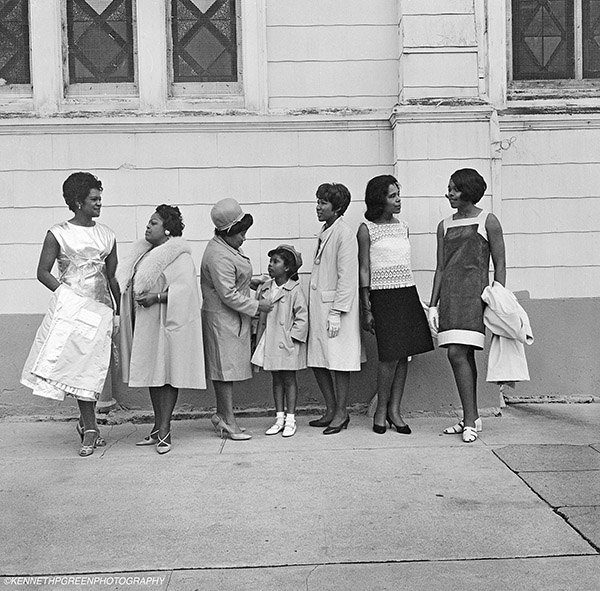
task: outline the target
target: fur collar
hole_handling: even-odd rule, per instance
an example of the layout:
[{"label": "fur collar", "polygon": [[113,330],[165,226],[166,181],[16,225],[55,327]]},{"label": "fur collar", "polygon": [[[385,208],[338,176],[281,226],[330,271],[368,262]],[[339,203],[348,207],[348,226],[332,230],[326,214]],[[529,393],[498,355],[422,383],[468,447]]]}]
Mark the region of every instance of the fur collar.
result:
[{"label": "fur collar", "polygon": [[121,291],[125,291],[130,284],[136,263],[139,261],[135,273],[133,292],[139,294],[146,292],[156,283],[163,271],[183,253],[191,254],[191,249],[188,243],[181,237],[173,237],[159,247],[154,247],[144,239],[139,240],[133,244],[130,256],[118,265],[116,275]]}]

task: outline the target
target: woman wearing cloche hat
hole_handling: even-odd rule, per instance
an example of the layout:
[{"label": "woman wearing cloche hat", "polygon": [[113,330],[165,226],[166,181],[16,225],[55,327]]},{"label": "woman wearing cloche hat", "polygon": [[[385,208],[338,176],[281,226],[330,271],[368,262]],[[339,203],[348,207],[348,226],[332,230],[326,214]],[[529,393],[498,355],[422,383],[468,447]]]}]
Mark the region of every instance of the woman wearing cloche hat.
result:
[{"label": "woman wearing cloche hat", "polygon": [[250,379],[252,375],[250,356],[251,319],[259,312],[269,312],[273,305],[266,300],[259,301],[251,295],[252,267],[250,260],[243,254],[241,247],[246,238],[246,232],[254,222],[251,215],[243,212],[237,201],[232,198],[226,198],[215,204],[211,211],[211,218],[215,227],[215,235],[206,247],[201,264],[202,313],[206,374],[213,384],[216,396],[216,413],[212,418],[215,429],[235,440],[246,440],[252,437],[240,428],[233,413],[233,382]]}]

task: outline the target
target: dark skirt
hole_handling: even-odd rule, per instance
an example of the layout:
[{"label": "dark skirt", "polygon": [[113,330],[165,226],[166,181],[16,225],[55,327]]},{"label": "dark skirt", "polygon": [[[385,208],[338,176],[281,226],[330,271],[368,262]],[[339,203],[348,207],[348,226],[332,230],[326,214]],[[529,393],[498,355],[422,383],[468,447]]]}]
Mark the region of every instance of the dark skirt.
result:
[{"label": "dark skirt", "polygon": [[402,288],[378,290],[371,290],[370,295],[371,309],[375,322],[375,329],[379,361],[394,361],[414,355],[430,351],[434,348],[428,321],[418,295],[416,286]]}]

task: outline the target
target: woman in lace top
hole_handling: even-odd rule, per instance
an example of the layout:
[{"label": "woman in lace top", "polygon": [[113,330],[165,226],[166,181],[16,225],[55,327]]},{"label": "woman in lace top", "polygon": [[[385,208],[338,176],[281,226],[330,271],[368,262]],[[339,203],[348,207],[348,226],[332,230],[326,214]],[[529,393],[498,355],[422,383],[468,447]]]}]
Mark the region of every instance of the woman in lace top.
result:
[{"label": "woman in lace top", "polygon": [[417,292],[412,272],[408,225],[395,217],[402,210],[398,182],[392,175],[382,175],[371,179],[367,185],[365,199],[367,209],[364,215],[367,221],[361,224],[358,231],[361,320],[363,329],[375,334],[379,359],[377,379],[377,407],[374,418],[373,431],[382,435],[386,430],[386,421],[400,433],[411,434],[410,427],[404,423],[399,410],[406,381],[409,356],[433,350],[433,345],[426,317]]}]

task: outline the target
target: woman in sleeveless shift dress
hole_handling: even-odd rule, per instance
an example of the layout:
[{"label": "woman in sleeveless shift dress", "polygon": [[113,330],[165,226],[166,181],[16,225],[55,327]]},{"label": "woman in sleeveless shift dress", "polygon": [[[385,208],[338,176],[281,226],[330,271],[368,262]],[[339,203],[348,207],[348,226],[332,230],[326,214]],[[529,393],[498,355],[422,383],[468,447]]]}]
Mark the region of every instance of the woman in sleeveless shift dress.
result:
[{"label": "woman in sleeveless shift dress", "polygon": [[476,206],[488,187],[479,173],[472,169],[460,169],[451,176],[446,197],[456,213],[439,223],[437,230],[437,261],[429,312],[429,319],[434,329],[438,330],[438,345],[448,349],[448,357],[453,371],[463,410],[463,420],[443,431],[447,434],[462,433],[463,442],[473,443],[482,427],[477,407],[477,371],[474,351],[483,349],[485,333],[483,318],[484,305],[480,295],[489,282],[489,263],[491,254],[494,268],[494,280],[504,285],[506,277],[505,250],[502,229],[496,216]]}]

